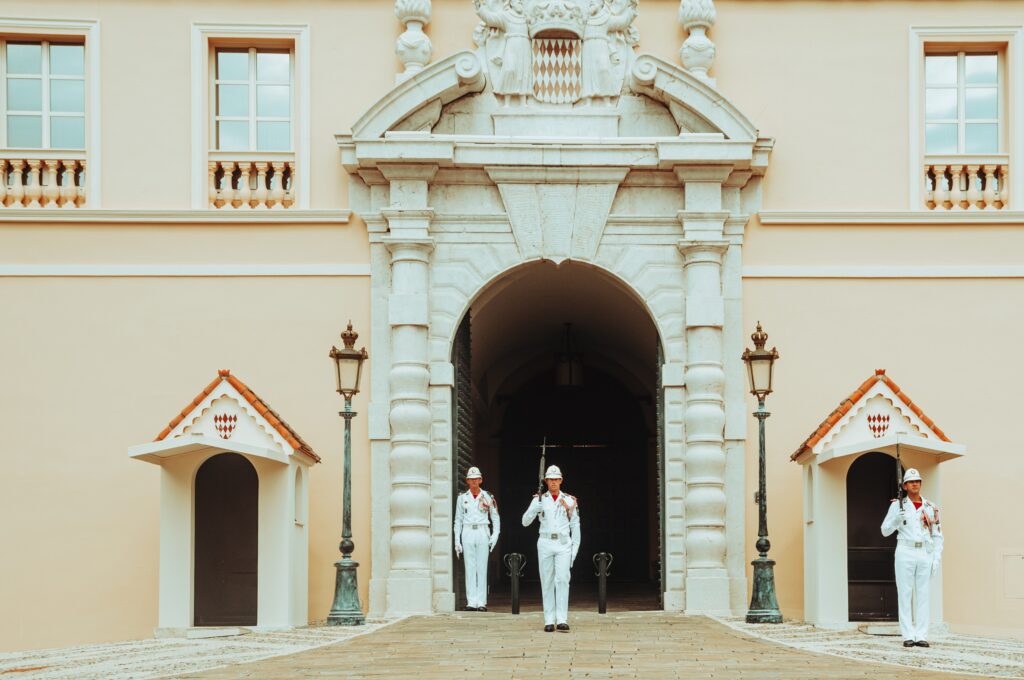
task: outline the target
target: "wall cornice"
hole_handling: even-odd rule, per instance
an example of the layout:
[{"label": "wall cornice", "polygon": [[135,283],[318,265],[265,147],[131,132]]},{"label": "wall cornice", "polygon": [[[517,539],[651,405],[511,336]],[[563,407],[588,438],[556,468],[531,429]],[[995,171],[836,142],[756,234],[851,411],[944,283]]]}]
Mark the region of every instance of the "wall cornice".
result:
[{"label": "wall cornice", "polygon": [[983,225],[1024,225],[1024,211],[991,210],[987,211],[933,211],[929,210],[913,211],[761,211],[759,215],[760,223],[765,226],[960,226]]}]

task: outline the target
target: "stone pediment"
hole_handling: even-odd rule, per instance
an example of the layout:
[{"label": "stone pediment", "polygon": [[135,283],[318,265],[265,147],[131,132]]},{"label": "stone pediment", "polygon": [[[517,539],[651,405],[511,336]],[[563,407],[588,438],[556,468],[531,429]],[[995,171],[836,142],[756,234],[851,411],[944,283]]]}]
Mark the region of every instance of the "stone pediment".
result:
[{"label": "stone pediment", "polygon": [[215,449],[259,456],[285,463],[294,455],[308,464],[319,462],[319,458],[294,430],[244,383],[227,370],[220,370],[216,379],[206,386],[165,428],[152,443],[133,447],[128,451],[132,457],[157,463],[171,456],[203,450]]},{"label": "stone pediment", "polygon": [[883,370],[879,369],[836,407],[792,455],[791,459],[804,463],[816,456],[819,464],[831,459],[871,451],[889,451],[899,447],[935,454],[942,460],[963,455],[966,447],[954,443],[903,391]]}]

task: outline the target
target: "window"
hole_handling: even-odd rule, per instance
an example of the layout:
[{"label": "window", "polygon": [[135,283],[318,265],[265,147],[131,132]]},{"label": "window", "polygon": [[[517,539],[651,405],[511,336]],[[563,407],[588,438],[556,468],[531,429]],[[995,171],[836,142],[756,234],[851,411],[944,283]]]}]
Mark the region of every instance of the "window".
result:
[{"label": "window", "polygon": [[0,69],[2,73],[4,122],[2,128],[3,148],[85,149],[85,50],[83,44],[42,41],[25,41],[7,40],[0,42]]},{"label": "window", "polygon": [[1001,145],[1000,114],[1002,106],[1000,67],[999,54],[958,52],[945,54],[928,54],[925,58],[925,154],[999,154]]},{"label": "window", "polygon": [[215,52],[214,107],[214,147],[221,151],[292,151],[292,84],[293,80],[292,51],[287,49],[237,48],[217,48]]}]

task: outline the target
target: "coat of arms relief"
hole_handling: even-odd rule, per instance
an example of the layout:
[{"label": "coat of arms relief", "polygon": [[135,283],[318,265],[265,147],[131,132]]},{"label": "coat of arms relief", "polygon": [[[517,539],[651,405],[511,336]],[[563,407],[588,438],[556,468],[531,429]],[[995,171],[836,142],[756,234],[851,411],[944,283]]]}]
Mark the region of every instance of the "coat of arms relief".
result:
[{"label": "coat of arms relief", "polygon": [[637,0],[473,0],[481,22],[474,34],[475,41],[484,52],[494,93],[508,106],[513,103],[526,105],[532,100],[552,104],[571,104],[581,100],[590,103],[612,102],[621,92],[638,38],[633,22],[637,13]]}]

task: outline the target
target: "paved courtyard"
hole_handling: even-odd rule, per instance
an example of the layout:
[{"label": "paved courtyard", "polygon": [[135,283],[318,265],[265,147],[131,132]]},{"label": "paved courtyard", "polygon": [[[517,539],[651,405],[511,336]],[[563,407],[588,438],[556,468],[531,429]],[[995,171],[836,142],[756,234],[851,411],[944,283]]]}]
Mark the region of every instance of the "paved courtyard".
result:
[{"label": "paved courtyard", "polygon": [[360,628],[308,628],[280,633],[254,633],[232,637],[189,640],[152,640],[0,655],[0,676],[53,680],[71,678],[76,680],[154,678],[208,679],[337,677],[352,678],[414,677],[423,680],[483,675],[496,678],[557,677],[604,678],[778,678],[804,680],[828,678],[943,679],[982,677],[1024,678],[1024,642],[951,635],[937,638],[932,649],[903,650],[899,638],[870,636],[855,632],[822,632],[804,624],[788,623],[777,626],[749,626],[740,619],[718,620],[659,612],[571,613],[571,633],[543,633],[540,614],[464,613],[379,622]]}]

